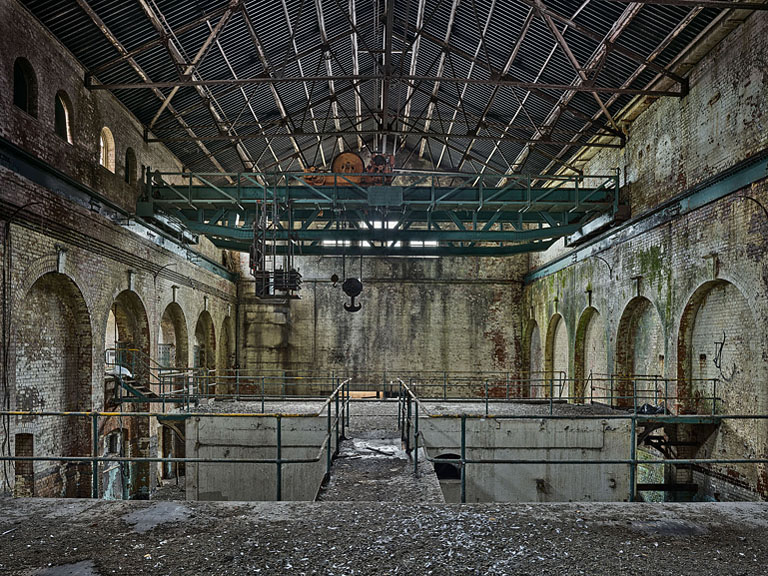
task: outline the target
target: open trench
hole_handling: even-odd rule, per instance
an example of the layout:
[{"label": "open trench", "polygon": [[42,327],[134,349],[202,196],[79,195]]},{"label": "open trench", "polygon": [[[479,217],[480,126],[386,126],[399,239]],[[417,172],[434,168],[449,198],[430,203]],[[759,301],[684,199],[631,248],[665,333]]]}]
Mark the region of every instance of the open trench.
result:
[{"label": "open trench", "polygon": [[420,452],[418,478],[414,473],[413,459],[403,450],[397,425],[397,401],[356,400],[351,403],[350,425],[346,432],[346,439],[340,443],[338,455],[332,464],[330,476],[319,492],[317,501],[445,502],[433,465]]}]

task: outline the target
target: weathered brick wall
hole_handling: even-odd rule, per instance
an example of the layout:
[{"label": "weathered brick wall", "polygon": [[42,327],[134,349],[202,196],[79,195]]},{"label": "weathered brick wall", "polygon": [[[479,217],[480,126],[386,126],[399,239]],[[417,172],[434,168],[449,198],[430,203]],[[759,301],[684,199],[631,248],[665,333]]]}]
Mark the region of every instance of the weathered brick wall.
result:
[{"label": "weathered brick wall", "polygon": [[[670,380],[669,394],[682,397],[673,403],[679,409],[704,409],[712,403],[694,402],[696,391],[689,380],[703,374],[706,378],[720,376],[718,396],[725,400],[721,410],[728,413],[764,414],[768,406],[768,396],[762,383],[765,379],[766,334],[762,327],[768,318],[765,279],[768,275],[765,257],[768,220],[760,207],[735,194],[637,236],[625,231],[615,236],[615,245],[599,254],[606,262],[592,257],[525,287],[526,308],[539,326],[547,325],[556,312],[563,315],[569,330],[569,342],[577,340],[573,330],[589,305],[590,292],[592,305],[605,320],[608,338],[604,362],[614,374],[631,371],[662,375]],[[730,421],[723,424],[712,449],[716,457],[764,456],[768,451],[768,436],[759,421]],[[766,494],[766,484],[755,466],[717,466],[714,472],[750,487],[754,494]],[[764,179],[742,192],[764,203],[768,202],[768,184]],[[724,377],[714,365],[715,343],[724,340],[722,363]],[[717,490],[720,498],[730,497],[722,487]],[[675,388],[678,377],[686,385],[679,390]],[[569,361],[573,367],[577,359],[572,354]]]},{"label": "weathered brick wall", "polygon": [[[123,334],[136,334],[137,326],[148,325],[148,337],[129,336],[147,342],[150,355],[157,359],[161,317],[169,306],[177,310],[180,332],[186,332],[187,359],[179,360],[179,364],[191,366],[195,327],[201,316],[210,314],[210,327],[214,335],[226,330],[231,336],[236,304],[236,290],[232,283],[185,260],[95,215],[68,204],[50,192],[24,181],[9,171],[0,168],[0,188],[6,201],[33,195],[44,202],[44,206],[29,207],[29,222],[14,224],[11,229],[13,256],[12,285],[12,347],[10,357],[11,408],[61,410],[73,408],[67,387],[76,381],[87,387],[87,397],[77,396],[78,409],[105,409],[104,348],[114,329],[107,326],[108,316],[116,301],[132,301],[136,305],[126,306],[129,317]],[[90,453],[90,423],[85,423],[77,449],[59,445],[61,439],[72,437],[71,421],[38,419],[34,425],[16,421],[16,425],[34,434],[38,454]],[[90,336],[86,355],[81,347],[74,358],[72,335],[77,333],[72,311],[74,298],[70,294],[79,294],[81,307],[87,311]],[[64,486],[56,484],[47,493],[41,484],[36,493],[43,496],[61,492]],[[69,228],[45,230],[52,218]],[[72,287],[43,290],[47,282]],[[42,474],[51,467],[39,463],[35,469]],[[104,437],[112,430],[105,422],[100,431]],[[139,440],[134,436],[133,449],[139,450]],[[62,262],[58,255],[63,249],[66,253]],[[158,267],[173,264],[156,274]],[[129,421],[125,427],[131,432],[133,424]],[[231,350],[221,355],[231,359]],[[223,341],[231,345],[231,337]],[[149,435],[156,439],[156,430]],[[77,371],[80,378],[71,377]]]},{"label": "weathered brick wall", "polygon": [[[571,354],[569,364],[581,380],[596,363],[614,373],[655,374],[667,379],[672,410],[711,412],[712,383],[706,379],[717,378],[720,413],[763,414],[768,410],[768,395],[765,388],[768,335],[763,327],[768,319],[766,243],[768,219],[760,206],[741,197],[745,194],[768,206],[768,182],[762,180],[725,198],[646,230],[641,225],[625,227],[611,236],[612,245],[590,257],[525,287],[524,298],[531,321],[546,327],[555,313],[563,314],[575,351],[587,345],[587,332],[574,330],[589,314],[589,304],[600,314],[606,348],[595,348],[597,358],[589,359],[589,354]],[[584,167],[586,173],[603,173],[621,167],[623,197],[629,201],[635,218],[698,183],[764,150],[768,144],[763,115],[768,89],[764,80],[768,50],[768,13],[755,13],[706,56],[691,72],[691,92],[685,99],[659,99],[631,125],[627,145],[622,151],[600,151]],[[763,466],[724,465],[677,471],[673,478],[700,483],[700,496],[722,499],[768,498],[768,477]],[[768,456],[768,433],[762,421],[726,420],[701,450],[679,455],[724,458]],[[566,252],[561,242],[557,248],[531,258],[534,268]],[[665,388],[665,384],[646,380],[638,384],[649,391]],[[627,383],[618,378],[614,384],[620,389]]]},{"label": "weathered brick wall", "polygon": [[[585,174],[612,174],[619,168],[622,200],[629,203],[633,217],[638,216],[680,193],[764,150],[768,144],[768,127],[765,116],[768,93],[768,33],[768,13],[757,11],[716,46],[689,72],[690,92],[685,98],[663,98],[656,101],[628,127],[626,146],[622,149],[602,149],[586,163],[580,165]],[[539,266],[566,251],[563,241],[558,241],[548,252],[532,255],[532,266]]]},{"label": "weathered brick wall", "polygon": [[[304,276],[301,299],[285,304],[266,303],[255,298],[253,283],[245,282],[241,285],[242,360],[244,367],[251,369],[265,368],[330,371],[459,370],[518,371],[520,367],[520,345],[521,337],[519,316],[520,282],[528,260],[524,257],[501,259],[443,259],[365,258],[363,265],[363,292],[359,300],[363,309],[355,313],[346,312],[342,305],[350,299],[341,291],[341,282],[335,288],[330,281],[332,274],[343,275],[341,258],[305,258],[297,259]],[[347,275],[359,275],[359,258],[347,260]]]},{"label": "weathered brick wall", "polygon": [[[566,323],[562,316],[555,314],[550,321],[547,333],[544,362],[546,374],[545,378],[555,378],[550,384],[555,387],[549,390],[543,389],[546,395],[552,394],[557,397],[569,395],[569,389],[562,384],[570,375],[569,364],[570,348]],[[538,386],[547,385],[546,382],[539,382]]]},{"label": "weathered brick wall", "polygon": [[[210,339],[225,347],[211,352],[211,365],[230,366],[234,360],[235,284],[95,213],[66,201],[55,192],[22,178],[7,161],[0,169],[0,209],[3,233],[12,214],[9,240],[12,256],[8,289],[11,351],[8,356],[11,409],[53,410],[99,410],[115,407],[105,395],[105,357],[110,309],[115,309],[121,338],[129,338],[157,359],[161,320],[166,309],[174,309],[173,336],[179,352],[178,366],[192,366],[195,328],[201,316],[206,315]],[[181,169],[181,163],[162,145],[144,143],[142,125],[108,92],[88,91],[83,85],[84,69],[23,7],[13,0],[0,4],[0,136],[127,211],[133,211],[141,185],[125,183],[125,153],[130,146],[137,156],[137,178],[143,166],[167,172]],[[15,418],[11,419],[9,454],[13,454],[15,434],[32,434],[36,455],[91,454],[91,421],[72,418]],[[35,495],[90,495],[90,466],[35,463]],[[37,79],[37,114],[35,118],[13,105],[13,66],[18,56],[29,60]],[[136,419],[123,418],[128,450],[133,455],[157,453],[157,431]],[[72,145],[54,133],[54,104],[57,91],[64,89],[72,105]],[[115,137],[115,174],[98,165],[100,130],[107,125]],[[155,474],[155,467],[134,467],[132,493],[148,488]],[[102,419],[99,430],[101,452],[105,451],[106,436],[121,426],[117,419]],[[203,238],[197,250],[212,260],[223,263],[223,254]],[[5,256],[7,244],[0,242],[0,256]],[[133,405],[138,409],[150,409],[145,405]]]},{"label": "weathered brick wall", "polygon": [[[138,171],[149,165],[153,170],[168,171],[180,171],[181,163],[162,145],[144,143],[142,125],[110,94],[104,91],[90,91],[83,86],[85,70],[66,49],[15,0],[0,2],[0,108],[3,120],[0,124],[0,134],[66,174],[94,189],[124,209],[133,210],[140,191],[141,174],[138,183],[130,185],[125,182],[125,156],[127,148],[132,148],[136,155]],[[38,94],[38,112],[36,119],[13,105],[13,75],[14,63],[18,57],[26,58],[34,69],[37,78]],[[54,111],[55,95],[63,89],[71,101],[73,109],[72,129],[73,143],[69,144],[54,133]],[[104,125],[110,129],[115,139],[116,170],[114,174],[99,165],[99,136]]]},{"label": "weathered brick wall", "polygon": [[574,378],[582,383],[579,389],[574,391],[576,395],[590,397],[603,395],[604,381],[605,375],[609,373],[607,365],[607,350],[605,324],[604,319],[596,309],[588,307],[580,320],[575,337],[574,346]]}]

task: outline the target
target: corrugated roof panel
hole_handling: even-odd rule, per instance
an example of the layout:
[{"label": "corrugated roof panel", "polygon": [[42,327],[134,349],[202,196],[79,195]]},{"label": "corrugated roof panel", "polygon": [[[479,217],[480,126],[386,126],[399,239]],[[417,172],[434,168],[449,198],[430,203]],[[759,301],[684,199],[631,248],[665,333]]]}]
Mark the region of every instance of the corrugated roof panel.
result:
[{"label": "corrugated roof panel", "polygon": [[[426,0],[423,18],[425,25],[417,56],[413,53],[419,2],[394,1],[392,64],[387,116],[400,129],[406,120],[416,132],[425,130],[428,114],[431,132],[452,134],[447,146],[441,136],[429,137],[425,157],[442,158],[441,167],[473,171],[486,163],[505,171],[527,150],[523,170],[536,171],[561,164],[577,148],[538,144],[529,148],[520,142],[471,139],[474,129],[484,136],[506,133],[509,138],[532,139],[541,128],[547,140],[583,142],[607,122],[603,115],[591,122],[601,109],[590,93],[441,81],[398,81],[396,76],[407,73],[415,59],[416,75],[488,81],[502,72],[518,42],[531,8],[525,2]],[[322,1],[322,18],[316,3],[303,0],[268,3],[246,0],[244,10],[269,63],[266,70],[242,12],[237,8],[196,69],[197,78],[208,79],[252,78],[263,74],[289,77],[326,76],[329,64],[334,76],[351,75],[356,56],[360,74],[380,78],[358,82],[355,89],[349,80],[335,80],[336,106],[347,146],[358,146],[354,126],[373,130],[380,114],[386,19],[383,3],[355,0],[358,50],[354,53],[348,1]],[[182,62],[175,62],[158,38],[157,30],[139,3],[116,0],[89,0],[90,7],[128,51],[150,44],[133,58],[152,81],[176,81],[211,33],[227,6],[224,0],[181,1],[153,0],[149,3],[181,54]],[[604,59],[594,59],[600,42],[634,6],[593,0],[547,0],[548,10],[576,23],[582,31],[554,19],[574,57],[599,86],[644,88],[658,73],[630,56],[612,50]],[[199,90],[183,86],[173,97],[171,108],[200,136],[209,137],[220,133],[210,109],[244,136],[287,130],[268,84],[249,86],[215,85]],[[646,58],[670,35],[675,35],[654,61],[662,67],[670,63],[718,14],[720,10],[644,4],[626,25],[615,43]],[[75,0],[25,0],[24,4],[89,70],[118,58],[119,52]],[[581,82],[572,63],[541,17],[533,16],[507,78],[552,84]],[[326,156],[337,150],[329,81],[278,83],[275,90],[288,115],[288,125],[309,132],[330,132],[321,141]],[[282,166],[298,166],[292,140],[281,136],[268,140],[250,137],[244,140],[247,154],[261,165],[275,164],[274,156],[286,158]],[[149,90],[116,90],[115,95],[146,125],[154,118],[162,101]],[[96,75],[102,83],[136,83],[140,76],[127,61],[119,61]],[[210,170],[213,165],[195,142],[168,144],[183,162]],[[231,142],[216,140],[205,143],[228,170],[242,169],[242,159]],[[164,138],[187,138],[187,132],[168,109],[155,125],[154,132]],[[318,138],[299,134],[296,138],[307,161],[319,159]],[[613,115],[618,113],[634,96],[600,94]],[[407,150],[420,147],[420,136],[405,136]],[[409,119],[402,118],[409,92],[411,96]],[[366,145],[377,146],[374,135],[364,135]],[[681,29],[677,29],[694,9],[695,17]],[[362,98],[361,121],[355,107]],[[330,43],[323,45],[322,26]],[[190,24],[207,15],[208,21]]]}]

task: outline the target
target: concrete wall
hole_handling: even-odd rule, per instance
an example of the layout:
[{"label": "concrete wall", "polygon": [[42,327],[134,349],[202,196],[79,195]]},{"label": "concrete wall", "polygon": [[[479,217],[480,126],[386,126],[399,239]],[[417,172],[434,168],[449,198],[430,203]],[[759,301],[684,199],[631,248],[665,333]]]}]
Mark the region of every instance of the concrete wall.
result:
[{"label": "concrete wall", "polygon": [[[520,281],[526,267],[527,257],[499,259],[403,258],[365,258],[363,262],[363,292],[359,300],[363,309],[356,313],[345,312],[343,304],[349,301],[338,285],[334,287],[330,280],[333,273],[343,276],[342,258],[297,258],[303,278],[301,299],[282,304],[256,300],[252,282],[241,284],[242,365],[250,369],[272,369],[362,372],[408,370],[480,370],[517,372],[520,368]],[[360,258],[348,258],[346,264],[347,275],[359,276]]]},{"label": "concrete wall", "polygon": [[[564,317],[572,351],[567,362],[579,379],[573,387],[584,387],[584,378],[596,365],[615,373],[645,373],[669,379],[670,408],[681,411],[710,412],[712,384],[699,379],[719,378],[719,411],[730,414],[763,414],[768,410],[765,365],[768,351],[765,327],[768,316],[766,242],[768,218],[756,201],[768,206],[768,181],[760,179],[728,196],[687,213],[663,212],[640,218],[594,244],[594,257],[579,257],[577,262],[524,287],[525,326],[547,326],[558,313]],[[622,167],[623,193],[630,202],[635,217],[695,184],[765,149],[768,139],[760,105],[768,96],[765,82],[768,14],[755,13],[691,70],[691,94],[682,100],[662,99],[655,103],[632,124],[627,147],[621,152],[600,151],[584,168],[586,173],[604,172],[608,167]],[[768,476],[763,466],[710,466],[696,472],[702,498],[768,498]],[[698,456],[764,457],[768,452],[768,430],[759,421],[724,421],[709,447],[701,450]],[[590,331],[577,328],[596,319],[594,354],[578,353],[591,347]],[[532,258],[533,265],[546,263],[565,251],[562,247]],[[692,481],[693,475],[689,472],[676,478],[680,481]],[[647,382],[641,385],[649,389],[657,385]]]},{"label": "concrete wall", "polygon": [[[624,501],[629,499],[629,466],[613,464],[573,465],[556,464],[560,460],[575,459],[595,460],[628,459],[630,452],[630,423],[626,420],[608,419],[600,420],[550,419],[524,420],[470,418],[466,420],[466,457],[471,460],[510,459],[540,460],[543,464],[467,464],[465,475],[467,502],[552,502],[575,501]],[[461,420],[457,418],[421,418],[418,425],[430,458],[447,454],[460,455]],[[458,485],[455,481],[441,482],[447,502],[459,502]]]},{"label": "concrete wall", "polygon": [[[186,453],[190,458],[273,459],[277,457],[277,419],[273,417],[211,417],[199,416],[187,420]],[[315,499],[326,472],[326,450],[320,451],[327,432],[326,416],[303,416],[281,418],[281,459],[313,459],[320,456],[317,462],[282,464],[282,501],[311,501]],[[269,501],[277,500],[277,464],[187,464],[186,496],[188,500]],[[331,438],[331,453],[336,450],[335,438]]]}]

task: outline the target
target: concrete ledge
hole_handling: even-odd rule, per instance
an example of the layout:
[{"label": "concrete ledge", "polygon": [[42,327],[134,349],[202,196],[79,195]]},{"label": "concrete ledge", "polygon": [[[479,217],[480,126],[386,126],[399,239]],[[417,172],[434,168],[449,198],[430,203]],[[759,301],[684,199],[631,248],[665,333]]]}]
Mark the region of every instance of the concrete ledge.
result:
[{"label": "concrete ledge", "polygon": [[[230,503],[109,501],[49,499],[0,499],[0,574],[180,574],[390,574],[446,574],[669,575],[688,574],[720,576],[762,574],[768,560],[768,544],[764,537],[768,521],[768,505],[752,503],[641,504],[495,504],[441,505],[357,502],[297,503]],[[88,566],[89,572],[73,572],[77,566]]]}]

